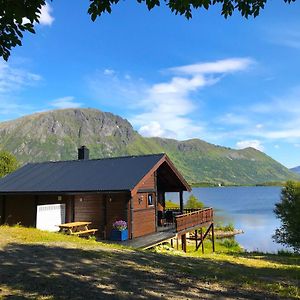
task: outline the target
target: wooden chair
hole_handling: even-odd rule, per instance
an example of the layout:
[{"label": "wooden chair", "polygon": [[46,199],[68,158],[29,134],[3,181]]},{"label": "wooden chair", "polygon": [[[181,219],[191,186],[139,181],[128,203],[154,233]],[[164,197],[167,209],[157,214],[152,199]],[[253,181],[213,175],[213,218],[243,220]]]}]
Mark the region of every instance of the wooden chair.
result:
[{"label": "wooden chair", "polygon": [[163,211],[158,210],[157,213],[157,218],[158,226],[162,226],[161,227],[165,226],[166,221],[165,216]]}]

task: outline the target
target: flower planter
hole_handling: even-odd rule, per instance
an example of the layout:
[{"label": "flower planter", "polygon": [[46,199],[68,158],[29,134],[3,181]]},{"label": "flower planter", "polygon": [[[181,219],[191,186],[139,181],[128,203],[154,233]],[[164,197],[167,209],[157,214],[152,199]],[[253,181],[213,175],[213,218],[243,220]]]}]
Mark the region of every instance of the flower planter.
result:
[{"label": "flower planter", "polygon": [[128,231],[127,229],[123,230],[117,230],[113,229],[111,232],[110,239],[116,241],[123,241],[128,239]]}]

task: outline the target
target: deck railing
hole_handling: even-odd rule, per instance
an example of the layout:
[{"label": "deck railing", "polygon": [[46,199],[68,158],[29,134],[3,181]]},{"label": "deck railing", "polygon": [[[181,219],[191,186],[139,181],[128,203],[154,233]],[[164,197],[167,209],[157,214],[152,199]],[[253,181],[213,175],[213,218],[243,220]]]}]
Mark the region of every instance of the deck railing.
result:
[{"label": "deck railing", "polygon": [[213,221],[213,209],[211,208],[208,208],[204,209],[199,209],[195,210],[195,209],[191,212],[186,213],[175,216],[175,224],[176,232],[178,232],[186,230],[190,228],[194,228],[194,227],[203,225]]}]

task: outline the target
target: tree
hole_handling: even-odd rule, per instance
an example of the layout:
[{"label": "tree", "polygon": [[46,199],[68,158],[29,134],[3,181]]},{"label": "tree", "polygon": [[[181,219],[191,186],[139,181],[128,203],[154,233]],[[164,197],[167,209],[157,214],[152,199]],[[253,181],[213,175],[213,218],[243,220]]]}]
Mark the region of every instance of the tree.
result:
[{"label": "tree", "polygon": [[281,192],[281,202],[275,204],[275,208],[274,211],[277,217],[281,220],[281,225],[279,229],[276,229],[275,234],[273,237],[276,242],[289,246],[293,248],[295,252],[300,252],[300,189],[300,183],[296,182],[288,181]]},{"label": "tree", "polygon": [[5,151],[1,151],[0,154],[0,178],[16,170],[17,169],[19,164],[18,163],[17,159],[10,153]]},{"label": "tree", "polygon": [[203,202],[199,201],[198,198],[193,195],[190,195],[185,205],[185,208],[191,209],[192,208],[203,208],[204,206]]},{"label": "tree", "polygon": [[179,208],[179,204],[176,203],[170,200],[166,200],[165,203],[165,207],[166,209]]},{"label": "tree", "polygon": [[[23,37],[23,32],[27,32],[35,33],[34,25],[39,22],[39,18],[42,6],[46,4],[46,0],[0,0],[0,55],[7,61],[10,55],[11,49],[18,45],[22,45],[21,40]],[[221,14],[226,18],[232,15],[234,11],[238,11],[243,17],[247,18],[250,16],[256,17],[265,6],[268,0],[181,0],[135,0],[139,3],[145,4],[149,10],[159,6],[163,3],[174,13],[182,15],[189,19],[192,17],[192,11],[203,8],[207,10],[212,6],[220,4],[221,8]],[[90,0],[88,11],[93,22],[104,13],[112,13],[112,6],[118,4],[121,0]],[[282,0],[286,3],[291,3],[297,0]]]}]

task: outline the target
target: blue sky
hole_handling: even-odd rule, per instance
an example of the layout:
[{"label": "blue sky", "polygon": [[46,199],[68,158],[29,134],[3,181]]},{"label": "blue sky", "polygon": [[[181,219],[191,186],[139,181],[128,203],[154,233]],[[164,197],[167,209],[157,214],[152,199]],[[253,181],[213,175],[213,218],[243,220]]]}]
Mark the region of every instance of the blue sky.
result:
[{"label": "blue sky", "polygon": [[52,109],[72,107],[91,107],[117,114],[129,120],[137,131],[146,136],[160,136],[180,139],[199,138],[209,142],[238,149],[251,146],[263,151],[290,168],[300,164],[300,22],[299,18],[300,2],[288,6],[282,1],[270,1],[257,19],[245,20],[237,14],[226,20],[220,16],[220,6],[204,11],[195,12],[192,21],[172,14],[163,6],[148,12],[145,6],[134,1],[121,1],[119,5],[115,6],[111,15],[104,15],[93,23],[87,14],[88,1],[75,1],[55,0],[42,9],[41,24],[36,26],[36,35],[26,34],[22,47],[15,48],[8,63],[0,62],[0,121],[10,120],[27,114]]}]

